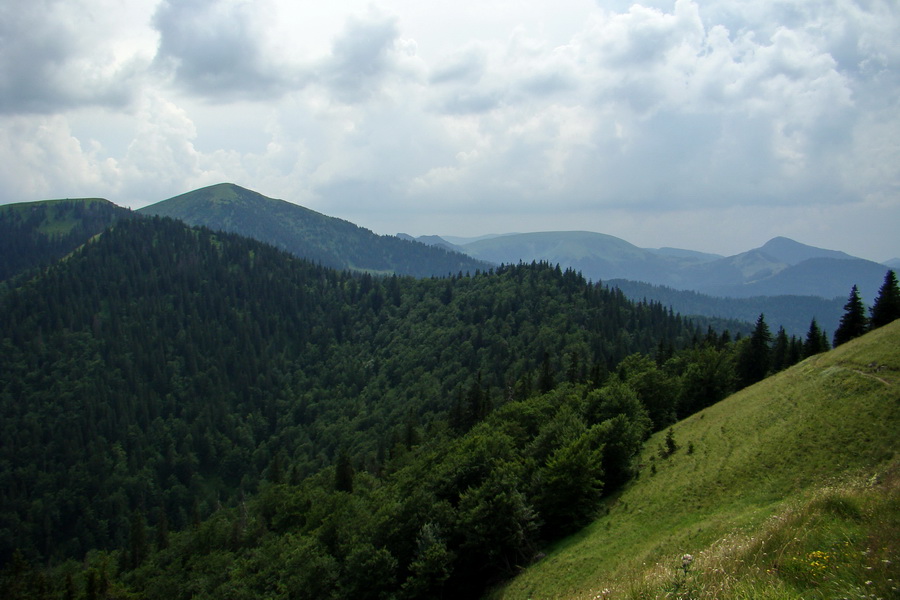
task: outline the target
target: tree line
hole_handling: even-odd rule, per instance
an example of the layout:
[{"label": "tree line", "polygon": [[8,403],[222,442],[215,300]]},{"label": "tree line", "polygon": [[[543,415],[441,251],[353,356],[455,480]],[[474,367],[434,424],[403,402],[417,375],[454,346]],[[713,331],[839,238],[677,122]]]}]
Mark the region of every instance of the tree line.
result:
[{"label": "tree line", "polygon": [[865,306],[861,299],[857,286],[853,286],[844,308],[844,313],[835,332],[833,342],[837,346],[862,335],[870,330],[878,328],[900,318],[900,288],[894,270],[889,270],[886,275],[867,317]]}]

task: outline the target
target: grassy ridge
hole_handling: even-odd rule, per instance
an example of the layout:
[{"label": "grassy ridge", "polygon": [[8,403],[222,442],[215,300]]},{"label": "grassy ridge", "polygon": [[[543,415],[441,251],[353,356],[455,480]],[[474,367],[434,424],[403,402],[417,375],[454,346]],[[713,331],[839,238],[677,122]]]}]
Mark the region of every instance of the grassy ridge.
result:
[{"label": "grassy ridge", "polygon": [[[823,355],[819,355],[739,393],[674,426],[673,433],[679,450],[667,458],[661,457],[666,431],[651,439],[644,450],[640,477],[608,505],[608,513],[582,532],[563,541],[543,559],[493,595],[497,598],[567,598],[742,597],[802,598],[858,596],[878,587],[874,597],[897,597],[900,563],[900,499],[897,470],[900,435],[900,321]],[[694,558],[684,567],[680,558],[687,553]]]}]

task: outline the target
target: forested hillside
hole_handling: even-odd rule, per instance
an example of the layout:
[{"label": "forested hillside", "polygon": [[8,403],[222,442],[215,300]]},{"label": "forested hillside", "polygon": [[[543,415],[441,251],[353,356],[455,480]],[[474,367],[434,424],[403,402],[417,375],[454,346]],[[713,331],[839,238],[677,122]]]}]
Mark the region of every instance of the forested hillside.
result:
[{"label": "forested hillside", "polygon": [[0,206],[0,282],[35,267],[50,265],[84,243],[88,238],[99,233],[119,219],[129,217],[133,214],[128,210],[101,199],[69,199],[37,202]]},{"label": "forested hillside", "polygon": [[0,548],[5,562],[17,546],[29,556],[56,558],[82,555],[87,549],[119,547],[126,541],[132,510],[141,509],[154,521],[161,508],[172,529],[179,529],[256,490],[260,480],[276,469],[295,482],[333,462],[342,449],[361,467],[376,473],[393,448],[445,421],[458,403],[480,397],[477,406],[454,412],[457,427],[466,428],[495,406],[528,394],[568,370],[580,378],[597,377],[630,353],[685,346],[696,335],[690,326],[658,305],[634,305],[620,294],[589,285],[575,273],[537,264],[444,279],[376,278],[325,269],[244,237],[188,228],[178,222],[156,218],[124,221],[39,278],[1,297],[0,390],[4,444],[0,458]]},{"label": "forested hillside", "polygon": [[155,217],[120,221],[71,255],[0,294],[0,423],[0,586],[10,598],[84,597],[209,598],[401,598],[476,597],[491,583],[513,575],[551,542],[591,521],[601,500],[630,479],[646,436],[828,345],[816,329],[807,342],[770,332],[762,315],[748,338],[696,327],[657,303],[632,303],[620,291],[587,282],[579,273],[538,262],[443,278],[382,277],[329,269],[253,240]]},{"label": "forested hillside", "polygon": [[271,198],[233,184],[223,183],[195,190],[140,209],[139,214],[177,218],[191,225],[236,233],[264,242],[328,267],[382,274],[410,275],[419,277],[446,276],[453,273],[486,269],[491,265],[456,251],[440,248],[393,236],[383,236],[344,220],[327,216],[290,202]]}]

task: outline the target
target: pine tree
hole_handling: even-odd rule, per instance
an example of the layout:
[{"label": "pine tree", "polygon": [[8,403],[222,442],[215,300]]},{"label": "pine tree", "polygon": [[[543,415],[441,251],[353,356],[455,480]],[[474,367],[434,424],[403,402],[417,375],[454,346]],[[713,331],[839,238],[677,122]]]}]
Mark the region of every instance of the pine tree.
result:
[{"label": "pine tree", "polygon": [[900,290],[895,272],[890,270],[885,275],[884,282],[879,292],[871,309],[871,325],[872,329],[880,327],[900,318]]},{"label": "pine tree", "polygon": [[342,449],[339,454],[336,464],[335,477],[335,490],[351,493],[353,492],[353,485],[354,471],[349,454],[346,449]]},{"label": "pine tree", "polygon": [[156,548],[158,552],[169,547],[168,519],[164,507],[160,506],[158,513],[158,519],[156,527]]},{"label": "pine tree", "polygon": [[803,354],[805,358],[829,350],[827,339],[824,335],[824,332],[820,329],[815,318],[813,318],[809,327],[803,349]]},{"label": "pine tree", "polygon": [[140,566],[147,554],[146,526],[143,514],[140,510],[135,510],[130,521],[130,526],[128,556],[128,567],[133,569]]},{"label": "pine tree", "polygon": [[846,342],[862,335],[867,331],[868,325],[868,320],[865,314],[865,308],[859,295],[858,287],[854,284],[847,302],[844,307],[845,313],[842,317],[833,338],[833,344],[835,347]]},{"label": "pine tree", "polygon": [[794,364],[790,362],[790,341],[783,326],[779,328],[775,338],[775,343],[772,352],[772,372],[778,372]]},{"label": "pine tree", "polygon": [[760,314],[753,332],[741,350],[738,360],[738,368],[740,381],[743,386],[748,386],[765,378],[771,368],[772,356],[772,350],[770,346],[772,339],[772,335],[764,319],[764,315]]}]

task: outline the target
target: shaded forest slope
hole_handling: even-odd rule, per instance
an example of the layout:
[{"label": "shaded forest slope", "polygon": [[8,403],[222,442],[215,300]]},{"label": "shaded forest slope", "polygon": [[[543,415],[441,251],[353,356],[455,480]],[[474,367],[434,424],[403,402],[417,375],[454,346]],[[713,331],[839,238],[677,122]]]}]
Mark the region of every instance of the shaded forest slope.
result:
[{"label": "shaded forest slope", "polygon": [[326,269],[245,237],[189,227],[168,218],[126,219],[35,279],[0,295],[0,411],[3,442],[0,455],[0,558],[6,561],[17,547],[28,557],[49,560],[83,556],[89,549],[125,547],[132,513],[140,509],[152,524],[164,513],[171,529],[180,529],[252,493],[274,470],[296,482],[332,464],[343,449],[358,467],[376,473],[397,442],[439,427],[463,396],[483,397],[481,408],[461,416],[470,424],[514,397],[528,397],[541,374],[604,373],[630,353],[685,347],[698,335],[694,327],[658,304],[633,304],[620,293],[589,284],[576,273],[540,264],[501,268],[493,272],[442,279],[381,278]]},{"label": "shaded forest slope", "polygon": [[92,236],[99,233],[120,219],[134,216],[129,210],[102,199],[68,199],[23,203],[0,206],[0,283],[15,275],[36,267],[49,266],[82,244]]}]

